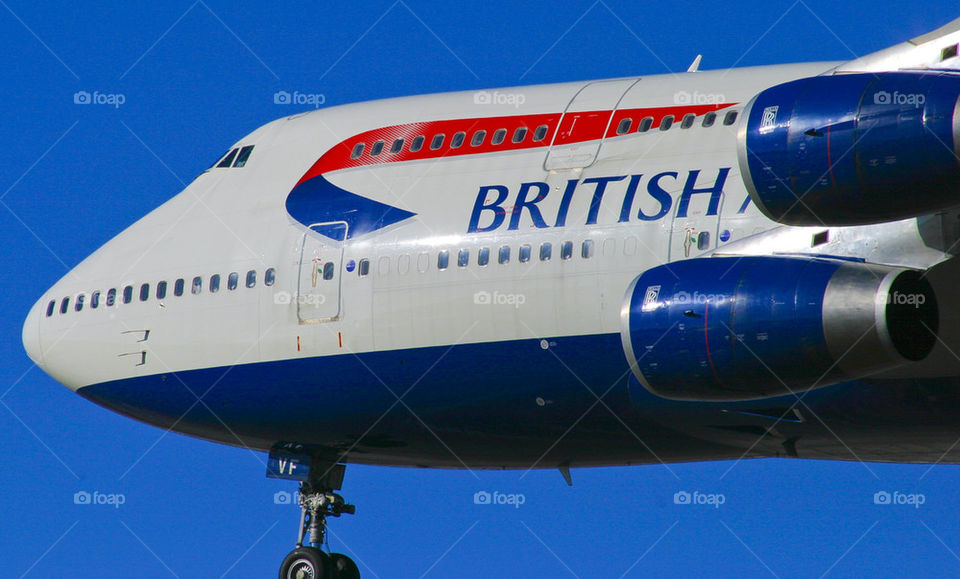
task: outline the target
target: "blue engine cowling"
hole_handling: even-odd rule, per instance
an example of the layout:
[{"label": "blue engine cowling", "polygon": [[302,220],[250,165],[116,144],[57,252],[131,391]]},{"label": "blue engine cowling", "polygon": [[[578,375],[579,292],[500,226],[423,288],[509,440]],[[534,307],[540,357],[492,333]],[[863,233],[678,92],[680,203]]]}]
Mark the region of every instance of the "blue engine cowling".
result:
[{"label": "blue engine cowling", "polygon": [[652,268],[636,278],[628,290],[621,314],[622,340],[628,361],[638,381],[655,394],[672,399],[705,401],[746,400],[805,391],[867,376],[926,358],[936,343],[939,317],[936,297],[931,286],[918,271],[842,260],[805,257],[750,256],[690,259]]},{"label": "blue engine cowling", "polygon": [[748,102],[740,134],[738,155],[741,173],[751,198],[768,218],[789,225],[860,225],[910,218],[960,204],[960,165],[957,154],[960,149],[958,106],[960,76],[947,73],[879,73],[821,76],[798,80],[768,88]]}]

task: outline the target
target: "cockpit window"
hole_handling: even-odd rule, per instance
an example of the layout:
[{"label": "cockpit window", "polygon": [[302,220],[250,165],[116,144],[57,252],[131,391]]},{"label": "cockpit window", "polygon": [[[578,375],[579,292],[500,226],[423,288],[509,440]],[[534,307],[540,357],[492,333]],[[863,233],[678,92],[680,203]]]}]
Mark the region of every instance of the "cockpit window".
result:
[{"label": "cockpit window", "polygon": [[230,150],[228,154],[223,158],[217,166],[219,168],[230,167],[234,160],[237,154],[238,149],[234,148],[235,149]]},{"label": "cockpit window", "polygon": [[244,167],[248,160],[254,148],[254,145],[249,145],[241,148],[238,154],[234,163],[233,162],[233,167]]}]

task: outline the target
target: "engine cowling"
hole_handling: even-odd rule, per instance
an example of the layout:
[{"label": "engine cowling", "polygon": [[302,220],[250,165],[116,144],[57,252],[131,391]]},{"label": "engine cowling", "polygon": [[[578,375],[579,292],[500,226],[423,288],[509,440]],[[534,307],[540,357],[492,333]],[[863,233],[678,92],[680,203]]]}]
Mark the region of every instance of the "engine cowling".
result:
[{"label": "engine cowling", "polygon": [[960,119],[958,115],[959,75],[942,73],[881,73],[820,76],[793,81],[766,89],[747,103],[739,136],[739,165],[750,197],[767,217],[783,224],[839,226],[869,224],[915,217],[960,204]]},{"label": "engine cowling", "polygon": [[627,292],[621,314],[622,339],[626,356],[637,379],[652,393],[671,399],[704,401],[745,400],[801,392],[863,377],[926,358],[936,343],[939,316],[935,292],[919,271],[841,260],[806,257],[753,256],[704,258],[675,262],[648,270],[634,280]]}]

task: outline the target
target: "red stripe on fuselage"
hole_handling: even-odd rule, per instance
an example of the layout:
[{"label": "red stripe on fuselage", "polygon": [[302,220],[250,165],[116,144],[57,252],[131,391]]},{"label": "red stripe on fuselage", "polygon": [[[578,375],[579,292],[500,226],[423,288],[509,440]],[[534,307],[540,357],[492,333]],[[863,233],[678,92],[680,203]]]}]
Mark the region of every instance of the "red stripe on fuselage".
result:
[{"label": "red stripe on fuselage", "polygon": [[[673,116],[677,123],[687,114],[701,115],[731,106],[737,103],[703,105],[681,105],[664,107],[540,114],[430,121],[383,127],[361,133],[339,143],[321,156],[299,181],[297,185],[318,175],[349,168],[398,162],[441,158],[475,154],[512,151],[556,145],[566,145],[635,134],[641,120],[647,117],[652,117],[651,129],[657,129],[666,116]],[[617,135],[617,128],[622,120],[628,118],[633,120],[630,130],[625,135]],[[465,132],[463,144],[455,149],[449,145],[457,132]],[[475,147],[471,144],[474,134],[481,130],[486,132],[483,142]],[[422,147],[416,152],[410,150],[411,142],[418,136],[424,136]],[[537,142],[533,140],[536,129],[541,126],[547,126],[546,136]],[[445,135],[442,146],[431,150],[431,140],[438,134]],[[493,135],[500,129],[506,130],[506,135],[500,144],[492,144]],[[515,131],[522,126],[528,130],[520,142],[512,142]],[[375,157],[369,153],[376,141],[383,141],[383,151]],[[401,151],[392,154],[391,148],[397,139],[404,139]],[[364,144],[363,154],[356,158],[352,158],[353,149],[360,143]]]}]

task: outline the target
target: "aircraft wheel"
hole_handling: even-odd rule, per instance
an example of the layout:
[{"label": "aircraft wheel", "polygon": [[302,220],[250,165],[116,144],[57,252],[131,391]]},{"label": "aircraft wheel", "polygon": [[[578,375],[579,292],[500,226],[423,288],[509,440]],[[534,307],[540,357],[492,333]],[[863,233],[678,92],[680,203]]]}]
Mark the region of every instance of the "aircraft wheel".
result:
[{"label": "aircraft wheel", "polygon": [[360,579],[360,575],[358,567],[350,558],[345,555],[337,553],[333,553],[329,555],[329,574],[328,579]]},{"label": "aircraft wheel", "polygon": [[291,552],[285,559],[281,567],[279,579],[326,579],[327,570],[331,567],[327,555],[321,550],[311,547],[300,547]]}]

